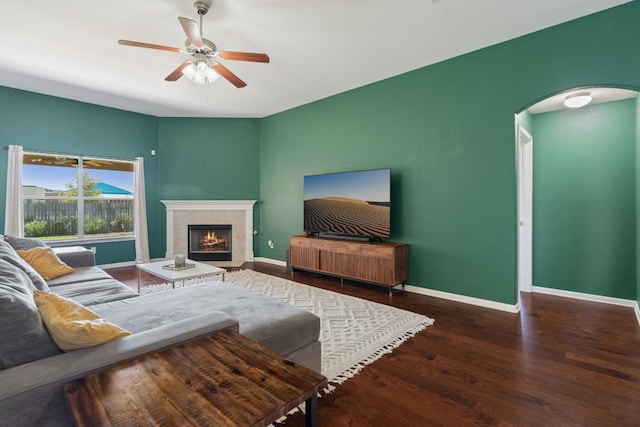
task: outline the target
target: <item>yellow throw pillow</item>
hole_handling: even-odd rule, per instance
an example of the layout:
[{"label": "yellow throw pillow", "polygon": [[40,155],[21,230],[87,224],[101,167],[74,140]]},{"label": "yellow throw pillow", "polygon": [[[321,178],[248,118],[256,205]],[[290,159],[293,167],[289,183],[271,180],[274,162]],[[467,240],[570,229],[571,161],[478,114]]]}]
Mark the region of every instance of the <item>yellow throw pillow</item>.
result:
[{"label": "yellow throw pillow", "polygon": [[28,250],[17,250],[17,253],[28,263],[46,280],[51,280],[76,271],[58,258],[52,248],[48,247],[36,247]]},{"label": "yellow throw pillow", "polygon": [[34,290],[34,299],[43,320],[52,338],[63,351],[75,350],[100,344],[130,335],[131,333],[108,321],[99,317],[96,313],[74,301],[49,292]]}]

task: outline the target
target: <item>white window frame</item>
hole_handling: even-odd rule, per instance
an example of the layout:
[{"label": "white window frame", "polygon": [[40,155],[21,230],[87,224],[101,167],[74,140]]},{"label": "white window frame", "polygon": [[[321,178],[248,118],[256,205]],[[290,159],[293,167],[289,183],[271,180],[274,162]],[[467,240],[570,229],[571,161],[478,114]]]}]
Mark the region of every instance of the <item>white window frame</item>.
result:
[{"label": "white window frame", "polygon": [[[118,159],[106,157],[71,154],[64,154],[60,157],[77,160],[78,188],[78,196],[27,196],[23,195],[22,199],[23,203],[27,200],[74,200],[77,204],[77,238],[65,238],[61,239],[47,238],[46,243],[52,246],[62,245],[72,243],[80,243],[84,244],[95,243],[108,242],[131,241],[135,240],[135,229],[125,234],[109,236],[100,236],[92,235],[89,237],[85,237],[85,202],[92,200],[115,200],[115,198],[89,196],[84,198],[84,185],[82,185],[86,168],[84,164],[86,160],[109,161],[116,161],[120,163],[131,163],[132,169],[135,161],[126,159]],[[56,153],[29,150],[24,153],[26,156],[33,155],[40,155],[49,157],[59,155]],[[135,205],[137,196],[134,189],[131,193],[133,197],[132,204]],[[132,212],[132,222],[135,222],[134,214]],[[133,178],[134,172],[131,173]]]}]

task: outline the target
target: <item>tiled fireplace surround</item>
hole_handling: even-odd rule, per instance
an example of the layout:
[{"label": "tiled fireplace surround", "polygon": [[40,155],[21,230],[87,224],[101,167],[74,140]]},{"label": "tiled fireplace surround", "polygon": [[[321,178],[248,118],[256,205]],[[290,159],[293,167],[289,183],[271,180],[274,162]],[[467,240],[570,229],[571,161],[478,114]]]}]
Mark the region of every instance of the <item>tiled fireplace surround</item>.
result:
[{"label": "tiled fireplace surround", "polygon": [[256,200],[161,200],[166,208],[166,259],[172,259],[175,253],[187,254],[188,224],[231,224],[233,229],[232,234],[232,261],[215,261],[215,265],[223,267],[228,266],[239,267],[242,263],[254,260],[253,243],[253,208]]}]

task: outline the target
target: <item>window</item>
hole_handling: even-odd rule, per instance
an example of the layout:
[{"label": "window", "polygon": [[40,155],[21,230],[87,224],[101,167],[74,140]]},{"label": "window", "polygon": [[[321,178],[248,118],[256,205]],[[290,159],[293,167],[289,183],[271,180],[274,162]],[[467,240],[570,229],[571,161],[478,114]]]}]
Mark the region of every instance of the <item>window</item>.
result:
[{"label": "window", "polygon": [[133,238],[134,214],[134,161],[128,161],[91,157],[25,152],[22,165],[24,221],[24,235],[30,237],[36,237],[46,240],[95,240]]}]

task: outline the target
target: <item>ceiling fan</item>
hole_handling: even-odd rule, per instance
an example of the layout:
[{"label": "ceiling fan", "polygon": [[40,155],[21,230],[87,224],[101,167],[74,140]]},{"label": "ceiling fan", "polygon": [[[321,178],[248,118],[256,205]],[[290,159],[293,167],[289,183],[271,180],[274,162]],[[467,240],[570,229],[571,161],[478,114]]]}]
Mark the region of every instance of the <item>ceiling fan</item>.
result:
[{"label": "ceiling fan", "polygon": [[268,55],[261,53],[226,51],[219,51],[214,43],[202,37],[202,17],[208,12],[210,5],[202,1],[196,1],[193,6],[200,17],[200,25],[191,19],[180,17],[178,19],[187,37],[184,48],[179,48],[120,39],[117,43],[124,45],[162,50],[179,53],[185,53],[191,55],[194,59],[187,60],[181,64],[164,79],[168,81],[176,81],[183,75],[196,83],[202,84],[214,82],[220,75],[238,88],[246,87],[246,83],[222,64],[219,59],[267,63],[270,61]]}]

